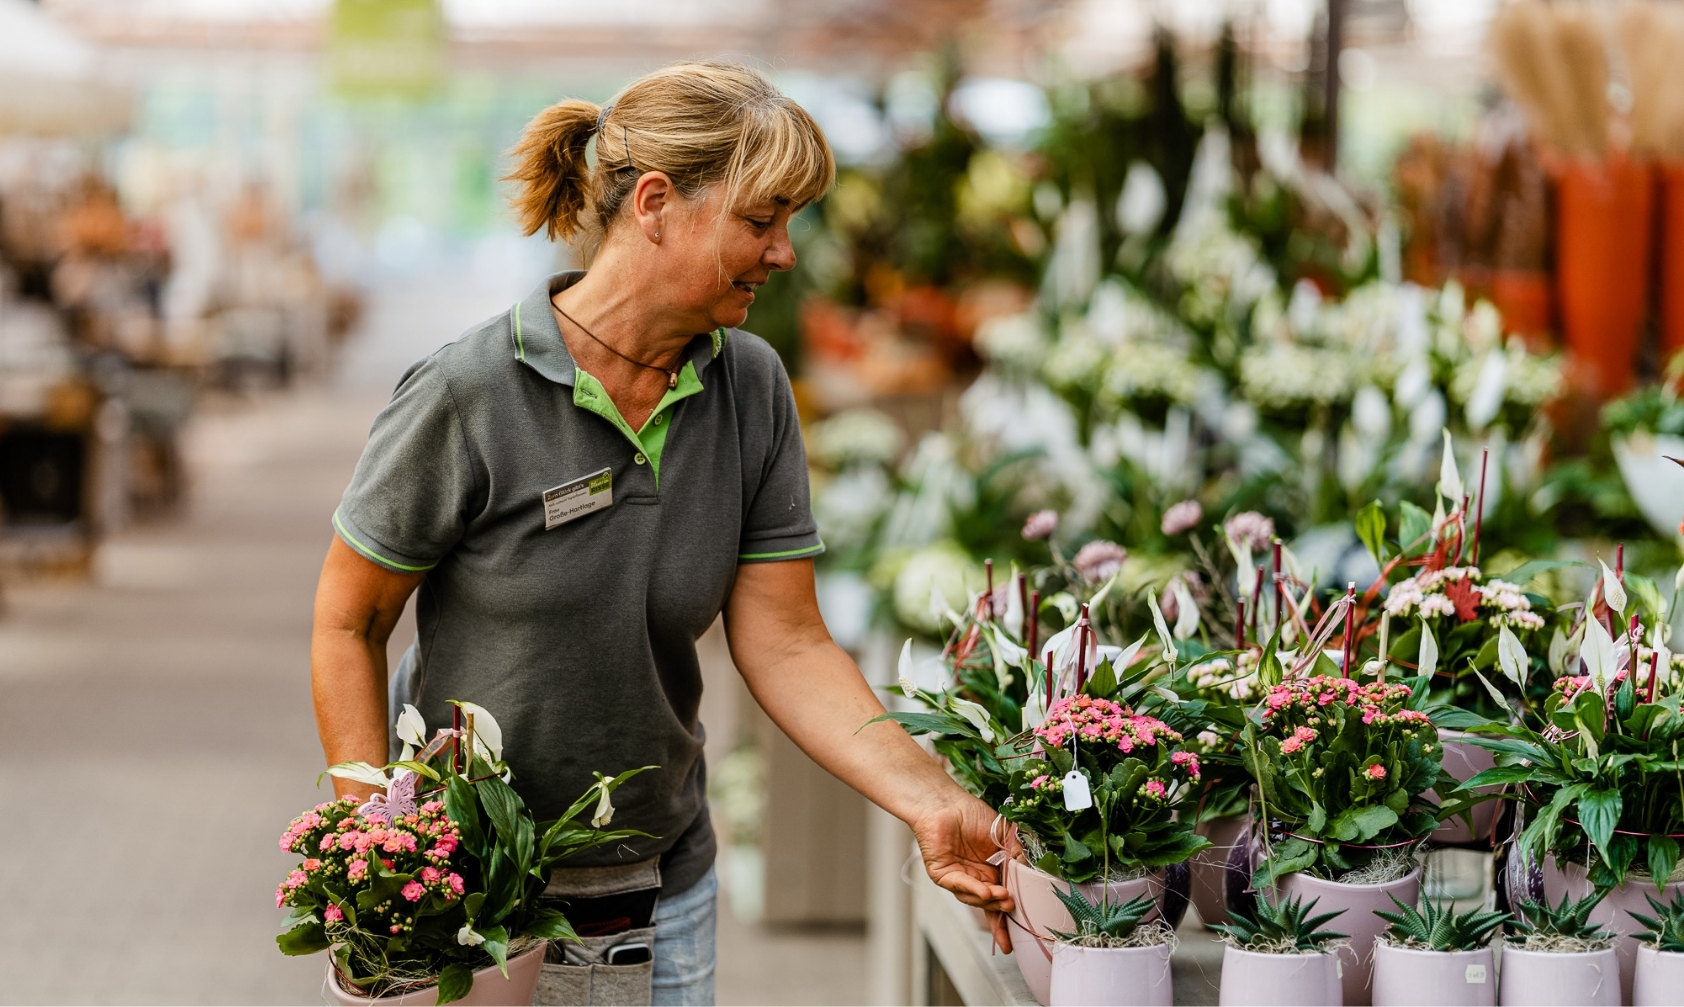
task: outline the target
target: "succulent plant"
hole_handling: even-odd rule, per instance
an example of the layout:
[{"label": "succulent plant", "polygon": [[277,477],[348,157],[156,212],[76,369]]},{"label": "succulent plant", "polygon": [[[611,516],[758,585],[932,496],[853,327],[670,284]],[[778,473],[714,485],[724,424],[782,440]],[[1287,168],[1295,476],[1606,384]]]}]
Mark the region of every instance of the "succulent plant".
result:
[{"label": "succulent plant", "polygon": [[1514,902],[1516,913],[1512,925],[1515,935],[1524,938],[1561,938],[1592,942],[1611,940],[1615,935],[1589,920],[1589,915],[1607,892],[1600,890],[1575,903],[1565,892],[1559,905],[1552,907],[1547,900],[1540,903],[1522,897]]},{"label": "succulent plant", "polygon": [[1448,903],[1435,904],[1424,898],[1420,911],[1393,896],[1392,900],[1399,908],[1400,912],[1376,911],[1375,915],[1389,922],[1388,935],[1398,942],[1408,945],[1422,945],[1437,951],[1450,952],[1476,949],[1488,943],[1493,933],[1510,920],[1510,914],[1476,909],[1457,915]]},{"label": "succulent plant", "polygon": [[1154,900],[1146,895],[1120,903],[1104,903],[1097,905],[1089,901],[1075,884],[1070,884],[1068,893],[1054,888],[1054,892],[1070,913],[1077,926],[1072,934],[1053,930],[1053,935],[1062,940],[1074,941],[1099,935],[1114,941],[1123,941],[1133,936],[1143,919],[1155,906]]},{"label": "succulent plant", "polygon": [[1301,898],[1289,898],[1273,905],[1263,893],[1258,893],[1250,912],[1230,911],[1230,923],[1212,927],[1242,949],[1278,953],[1312,953],[1322,951],[1328,942],[1348,936],[1342,933],[1318,930],[1345,910],[1314,916],[1309,915],[1319,899],[1304,905]]},{"label": "succulent plant", "polygon": [[1629,914],[1643,926],[1648,936],[1638,938],[1651,944],[1661,952],[1684,953],[1684,892],[1675,897],[1670,905],[1663,904],[1652,896],[1645,896],[1657,915],[1653,918],[1633,912]]}]

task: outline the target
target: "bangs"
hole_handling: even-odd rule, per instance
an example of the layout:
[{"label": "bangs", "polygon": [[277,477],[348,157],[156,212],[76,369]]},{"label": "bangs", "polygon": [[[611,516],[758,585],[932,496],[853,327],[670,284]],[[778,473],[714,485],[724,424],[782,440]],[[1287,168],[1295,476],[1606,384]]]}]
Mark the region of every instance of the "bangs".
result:
[{"label": "bangs", "polygon": [[816,201],[832,187],[835,177],[835,159],[820,127],[802,107],[785,99],[768,108],[749,112],[743,135],[726,176],[726,205],[735,208],[771,201],[786,202],[797,210]]}]

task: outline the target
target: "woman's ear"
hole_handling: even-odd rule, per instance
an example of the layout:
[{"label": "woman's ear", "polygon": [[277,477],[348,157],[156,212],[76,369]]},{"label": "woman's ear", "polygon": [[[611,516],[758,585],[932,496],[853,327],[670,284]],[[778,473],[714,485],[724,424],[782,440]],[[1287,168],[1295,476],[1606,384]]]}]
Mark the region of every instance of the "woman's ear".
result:
[{"label": "woman's ear", "polygon": [[676,192],[670,178],[664,172],[652,171],[640,175],[632,196],[632,209],[638,225],[648,241],[659,243],[663,229],[663,219],[669,215]]}]

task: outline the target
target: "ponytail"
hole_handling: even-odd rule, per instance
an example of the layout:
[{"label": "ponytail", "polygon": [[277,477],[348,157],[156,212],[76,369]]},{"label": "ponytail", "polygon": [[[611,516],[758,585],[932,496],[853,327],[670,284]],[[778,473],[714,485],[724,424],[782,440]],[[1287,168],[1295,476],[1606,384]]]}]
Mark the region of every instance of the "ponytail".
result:
[{"label": "ponytail", "polygon": [[585,228],[591,174],[586,155],[588,144],[597,130],[601,108],[589,101],[565,100],[542,111],[527,126],[519,142],[511,152],[513,167],[506,179],[519,183],[519,190],[511,202],[522,233],[528,236],[543,228],[550,239],[569,239]]}]

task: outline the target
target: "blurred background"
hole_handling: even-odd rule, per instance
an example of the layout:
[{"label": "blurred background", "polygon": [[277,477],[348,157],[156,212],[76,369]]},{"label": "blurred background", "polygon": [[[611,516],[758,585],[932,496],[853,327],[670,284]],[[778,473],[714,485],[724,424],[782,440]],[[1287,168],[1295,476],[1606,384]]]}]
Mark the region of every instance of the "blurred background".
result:
[{"label": "blurred background", "polygon": [[[504,205],[505,153],[533,113],[567,95],[602,101],[635,76],[679,58],[729,56],[758,65],[820,120],[841,161],[838,188],[794,223],[799,267],[767,284],[745,326],[775,344],[797,384],[825,541],[820,595],[834,633],[879,683],[907,635],[933,644],[932,596],[962,602],[986,559],[1028,558],[1017,528],[1033,509],[1059,508],[1069,533],[1105,535],[1150,561],[1163,509],[1191,495],[1210,513],[1259,508],[1322,569],[1355,579],[1365,553],[1343,524],[1353,503],[1429,498],[1448,426],[1467,479],[1489,459],[1488,548],[1586,556],[1617,535],[1637,568],[1676,566],[1684,490],[1661,455],[1684,453],[1670,354],[1684,339],[1684,4],[1441,0],[324,0],[0,0],[0,775],[0,977],[3,1002],[315,1002],[322,962],[279,955],[271,886],[290,864],[274,843],[321,768],[307,696],[310,602],[334,507],[376,412],[406,366],[575,262],[571,250],[517,234]],[[980,1003],[917,890],[905,832],[809,764],[746,698],[716,630],[705,640],[709,758],[723,878],[720,1003]],[[1154,589],[1177,569],[1144,561],[1130,590]]]}]

